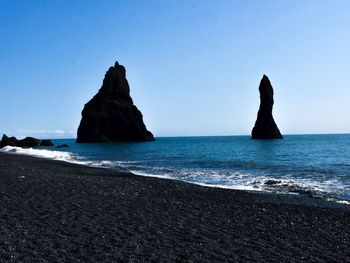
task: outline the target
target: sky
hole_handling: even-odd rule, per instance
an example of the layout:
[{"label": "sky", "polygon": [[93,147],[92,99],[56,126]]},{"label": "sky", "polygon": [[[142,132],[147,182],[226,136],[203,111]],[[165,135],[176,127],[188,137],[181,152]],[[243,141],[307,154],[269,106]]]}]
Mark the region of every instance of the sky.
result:
[{"label": "sky", "polygon": [[117,61],[125,66],[133,100],[136,106],[142,111],[147,128],[158,136],[249,135],[254,124],[259,104],[258,85],[264,73],[269,77],[275,92],[274,118],[283,134],[334,133],[350,133],[350,127],[350,15],[350,1],[295,0],[275,1],[224,0],[216,1],[169,0],[91,1],[46,0],[38,1],[0,0],[0,132],[21,137],[30,135],[42,138],[75,138],[84,104],[91,99],[100,87],[106,70]]}]

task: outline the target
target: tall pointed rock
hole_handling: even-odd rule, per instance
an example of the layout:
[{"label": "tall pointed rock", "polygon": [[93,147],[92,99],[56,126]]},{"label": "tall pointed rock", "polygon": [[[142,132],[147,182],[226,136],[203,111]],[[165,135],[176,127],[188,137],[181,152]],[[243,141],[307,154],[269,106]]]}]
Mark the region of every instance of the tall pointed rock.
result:
[{"label": "tall pointed rock", "polygon": [[264,75],[260,83],[259,89],[260,95],[260,106],[254,128],[253,127],[252,134],[252,139],[282,139],[283,137],[280,132],[274,120],[272,113],[273,106],[274,102],[274,97],[273,99],[274,92],[270,81],[266,75]]},{"label": "tall pointed rock", "polygon": [[77,134],[77,143],[101,142],[118,141],[147,141],[154,140],[152,133],[146,129],[142,114],[134,104],[130,94],[129,84],[126,78],[126,71],[125,67],[116,62],[114,66],[109,68],[105,75],[102,86],[98,92],[84,107],[82,113],[82,117]]}]

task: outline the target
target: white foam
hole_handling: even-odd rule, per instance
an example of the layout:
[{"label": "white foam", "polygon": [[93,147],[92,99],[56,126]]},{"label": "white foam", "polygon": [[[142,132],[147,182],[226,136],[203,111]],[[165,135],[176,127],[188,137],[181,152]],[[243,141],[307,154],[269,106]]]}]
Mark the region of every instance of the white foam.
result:
[{"label": "white foam", "polygon": [[1,152],[8,152],[6,153],[25,155],[42,158],[54,160],[63,161],[71,163],[78,164],[95,167],[104,168],[111,168],[117,166],[119,166],[119,162],[103,160],[99,161],[89,161],[79,158],[72,153],[68,152],[59,151],[42,149],[24,148],[19,147],[5,146],[0,151]]},{"label": "white foam", "polygon": [[[203,183],[199,181],[194,181],[193,178],[183,178],[165,174],[158,174],[142,172],[138,170],[131,170],[129,171],[133,173],[140,176],[151,177],[158,178],[175,180],[182,181],[202,186],[217,188],[229,189],[236,190],[242,190],[257,191],[261,191],[263,190],[259,188],[255,188],[251,185],[233,184],[230,185],[218,184]],[[200,176],[197,174],[194,177]]]},{"label": "white foam", "polygon": [[188,183],[194,184],[207,187],[219,188],[235,190],[242,190],[257,191],[261,191],[260,189],[256,189],[250,186],[236,185],[229,185],[209,184],[203,183],[180,179],[169,175],[161,175],[146,173],[138,171],[132,170],[129,171],[133,173],[133,174],[146,177],[150,177],[157,178],[174,180],[187,182]]},{"label": "white foam", "polygon": [[25,155],[44,158],[49,159],[64,161],[74,163],[82,163],[75,159],[73,154],[68,152],[64,152],[51,150],[38,149],[28,148],[14,147],[10,146],[6,146],[1,149],[0,148],[0,152],[5,152],[9,153]]},{"label": "white foam", "polygon": [[[339,194],[346,193],[348,189],[345,189],[337,179],[316,182],[310,179],[293,178],[278,178],[266,175],[258,176],[246,173],[240,173],[236,172],[233,174],[221,173],[213,170],[179,169],[171,171],[165,173],[160,167],[148,167],[149,171],[134,169],[130,169],[134,174],[151,177],[171,179],[183,181],[194,184],[208,187],[230,189],[235,190],[258,191],[278,193],[283,194],[287,194],[312,193],[316,195],[320,194],[320,195],[325,197],[329,195],[329,191]],[[332,197],[332,201],[349,205],[350,201],[336,199]],[[272,184],[268,184],[267,181],[276,181]]]},{"label": "white foam", "polygon": [[178,178],[166,175],[159,175],[147,173],[142,172],[134,170],[130,170],[130,172],[136,175],[147,177],[151,177],[164,179],[179,180]]},{"label": "white foam", "polygon": [[350,201],[342,200],[336,200],[337,203],[343,204],[350,205]]},{"label": "white foam", "polygon": [[196,184],[207,187],[218,188],[227,189],[236,190],[253,191],[263,191],[262,189],[258,188],[254,188],[253,186],[245,185],[225,185],[215,184],[215,185],[203,183],[194,183]]}]

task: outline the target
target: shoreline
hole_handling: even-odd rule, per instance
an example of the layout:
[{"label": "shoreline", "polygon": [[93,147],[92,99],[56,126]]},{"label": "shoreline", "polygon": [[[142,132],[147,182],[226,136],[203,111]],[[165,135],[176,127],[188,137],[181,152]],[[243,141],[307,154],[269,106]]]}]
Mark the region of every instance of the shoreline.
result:
[{"label": "shoreline", "polygon": [[296,260],[302,262],[315,261],[350,261],[350,252],[348,248],[350,241],[350,206],[320,199],[315,199],[302,196],[227,189],[201,186],[176,180],[142,176],[100,168],[91,167],[59,161],[7,153],[0,153],[0,194],[1,198],[0,231],[0,261],[36,261],[40,260],[55,261],[116,261],[120,260],[189,261],[222,261],[229,260],[243,262],[276,262]]},{"label": "shoreline", "polygon": [[[13,151],[0,151],[0,153],[8,154],[12,154],[20,156],[25,156],[37,158],[52,161],[64,162],[64,163],[81,165],[87,167],[106,169],[108,169],[113,172],[126,172],[137,176],[154,178],[177,181],[205,187],[229,190],[238,191],[242,191],[259,194],[266,194],[287,196],[287,199],[294,199],[290,196],[301,196],[297,203],[301,204],[306,203],[304,204],[319,203],[322,207],[323,203],[315,200],[322,200],[330,203],[330,207],[334,202],[341,205],[348,205],[350,208],[350,201],[333,196],[328,196],[324,194],[312,193],[306,193],[295,191],[285,192],[276,190],[276,191],[265,189],[249,187],[243,187],[239,185],[235,186],[231,186],[201,183],[192,181],[183,180],[175,177],[141,173],[130,171],[126,168],[121,166],[115,166],[111,167],[99,165],[93,162],[72,159],[71,152],[59,151],[48,149],[29,149],[32,151],[28,153],[26,148],[16,147],[12,147],[17,149],[21,152]],[[57,157],[57,152],[64,156]],[[269,180],[280,180],[274,178]],[[46,155],[48,152],[53,154]],[[45,154],[42,153],[44,150]]]}]

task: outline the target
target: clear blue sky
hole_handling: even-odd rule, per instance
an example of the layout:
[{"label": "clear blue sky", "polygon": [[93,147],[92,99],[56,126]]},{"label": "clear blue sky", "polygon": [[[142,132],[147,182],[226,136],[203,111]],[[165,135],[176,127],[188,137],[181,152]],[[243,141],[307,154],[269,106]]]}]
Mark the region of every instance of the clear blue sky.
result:
[{"label": "clear blue sky", "polygon": [[337,133],[350,132],[350,1],[192,1],[188,0],[164,1],[53,1],[30,1],[0,0],[0,131],[19,136],[30,135],[41,137],[75,137],[83,106],[100,88],[105,71],[117,60],[127,68],[127,75],[135,104],[143,112],[145,124],[156,136],[249,134],[254,124],[259,104],[258,84],[263,74],[268,74],[275,90],[275,119],[282,133]]}]

